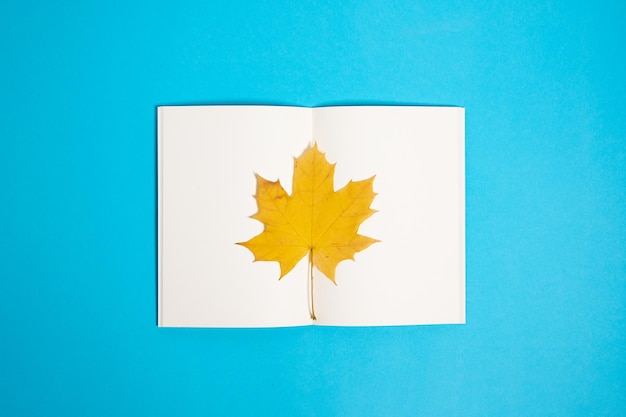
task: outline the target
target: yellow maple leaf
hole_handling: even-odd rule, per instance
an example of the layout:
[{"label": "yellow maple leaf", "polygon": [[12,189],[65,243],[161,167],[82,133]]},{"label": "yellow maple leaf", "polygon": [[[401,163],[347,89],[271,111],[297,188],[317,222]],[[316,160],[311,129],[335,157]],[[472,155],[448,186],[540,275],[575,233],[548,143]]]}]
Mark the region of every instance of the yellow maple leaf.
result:
[{"label": "yellow maple leaf", "polygon": [[280,263],[280,279],[292,270],[301,259],[308,254],[312,281],[312,267],[316,267],[335,284],[335,271],[339,262],[348,259],[354,260],[354,254],[365,249],[379,240],[357,234],[361,223],[377,211],[369,207],[376,194],[373,190],[374,177],[359,181],[351,181],[340,190],[334,191],[334,164],[330,164],[315,144],[294,160],[293,188],[291,197],[284,189],[279,180],[271,182],[256,174],[257,185],[255,197],[259,211],[250,217],[264,223],[264,231],[246,242],[238,243],[251,251],[255,257],[254,261],[275,261]]}]

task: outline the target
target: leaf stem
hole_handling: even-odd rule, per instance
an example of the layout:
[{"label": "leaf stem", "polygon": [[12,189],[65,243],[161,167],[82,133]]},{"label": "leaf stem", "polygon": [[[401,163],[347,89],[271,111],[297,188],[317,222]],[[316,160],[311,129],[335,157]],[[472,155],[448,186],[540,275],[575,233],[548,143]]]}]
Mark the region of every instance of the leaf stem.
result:
[{"label": "leaf stem", "polygon": [[311,311],[311,319],[315,321],[316,319],[314,308],[314,296],[313,275],[312,250],[312,247],[309,253],[309,271],[310,289]]}]

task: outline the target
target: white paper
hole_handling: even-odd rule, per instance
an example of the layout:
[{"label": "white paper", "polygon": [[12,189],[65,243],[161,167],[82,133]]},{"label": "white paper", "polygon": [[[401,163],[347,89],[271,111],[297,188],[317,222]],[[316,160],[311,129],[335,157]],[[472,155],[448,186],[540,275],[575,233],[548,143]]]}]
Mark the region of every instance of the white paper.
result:
[{"label": "white paper", "polygon": [[458,323],[465,323],[464,254],[464,109],[455,107],[357,106],[314,108],[314,137],[327,152],[327,159],[337,163],[335,170],[335,185],[338,189],[351,179],[362,179],[375,175],[374,191],[378,194],[371,206],[379,211],[360,226],[359,233],[381,240],[356,256],[354,261],[343,261],[337,268],[336,286],[326,279],[316,279],[316,323],[347,326]]},{"label": "white paper", "polygon": [[260,327],[310,325],[306,258],[280,282],[277,262],[252,262],[253,256],[248,250],[235,244],[249,239],[262,231],[262,224],[247,217],[256,212],[254,171],[270,180],[280,180],[287,192],[291,192],[293,161],[314,140],[330,162],[335,164],[335,190],[351,180],[360,180],[376,175],[373,188],[378,194],[371,206],[380,211],[360,225],[359,233],[382,241],[355,255],[355,262],[345,261],[338,265],[335,285],[315,270],[315,311],[320,325],[377,325],[461,323],[465,322],[464,199],[464,110],[452,107],[396,107],[374,106],[310,108],[266,106],[190,106],[159,108],[159,325],[175,327]]},{"label": "white paper", "polygon": [[[248,217],[256,212],[255,193],[255,171],[272,180],[279,178],[286,187],[291,187],[291,174],[294,155],[299,155],[310,141],[312,131],[310,109],[293,107],[254,106],[159,107],[160,159],[160,264],[159,325],[170,327],[249,327],[292,326],[310,324],[306,280],[288,279],[278,281],[277,264],[259,262],[253,263],[253,256],[246,248],[236,245],[263,231],[262,224]],[[293,273],[307,277],[306,265],[302,264]]]}]

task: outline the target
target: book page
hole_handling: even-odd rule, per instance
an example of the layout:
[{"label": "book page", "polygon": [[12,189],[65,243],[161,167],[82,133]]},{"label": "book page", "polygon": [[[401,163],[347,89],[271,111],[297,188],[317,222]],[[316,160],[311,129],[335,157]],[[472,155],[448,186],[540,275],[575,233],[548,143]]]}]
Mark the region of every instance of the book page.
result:
[{"label": "book page", "polygon": [[279,282],[279,265],[274,262],[253,262],[254,256],[244,247],[234,244],[251,238],[263,230],[263,224],[248,217],[258,210],[253,196],[256,188],[255,172],[272,181],[279,178],[286,190],[290,193],[294,156],[300,155],[310,142],[312,131],[311,108],[267,106],[179,106],[181,107],[159,107],[159,325],[169,327],[268,327],[310,324],[306,262],[301,262],[290,275]]},{"label": "book page", "polygon": [[381,240],[355,255],[355,261],[342,261],[336,269],[336,286],[318,271],[314,271],[316,324],[352,326],[465,323],[464,164],[464,109],[453,107],[370,106],[314,108],[314,139],[331,163],[335,163],[335,189],[341,188],[350,180],[361,180],[375,175],[374,190],[377,194],[371,206],[379,211],[360,225],[359,234]]}]

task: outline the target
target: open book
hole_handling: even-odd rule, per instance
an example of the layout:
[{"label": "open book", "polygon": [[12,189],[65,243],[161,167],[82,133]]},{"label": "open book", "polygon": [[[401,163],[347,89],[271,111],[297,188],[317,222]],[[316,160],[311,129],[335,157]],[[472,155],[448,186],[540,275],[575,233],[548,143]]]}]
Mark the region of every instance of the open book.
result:
[{"label": "open book", "polygon": [[[362,326],[465,323],[464,108],[454,107],[400,106],[345,106],[312,108],[281,106],[166,106],[158,108],[158,210],[159,327],[271,327],[312,325]],[[314,288],[311,295],[308,260],[306,256],[280,280],[279,262],[253,262],[255,255],[237,242],[245,242],[264,231],[264,223],[249,217],[257,212],[255,175],[280,183],[287,193],[291,193],[295,159],[315,145],[334,166],[334,186],[336,190],[353,181],[374,177],[373,190],[376,195],[370,207],[378,211],[359,225],[358,233],[379,241],[337,265],[334,283],[313,267]],[[316,320],[310,318],[313,294]]]}]

